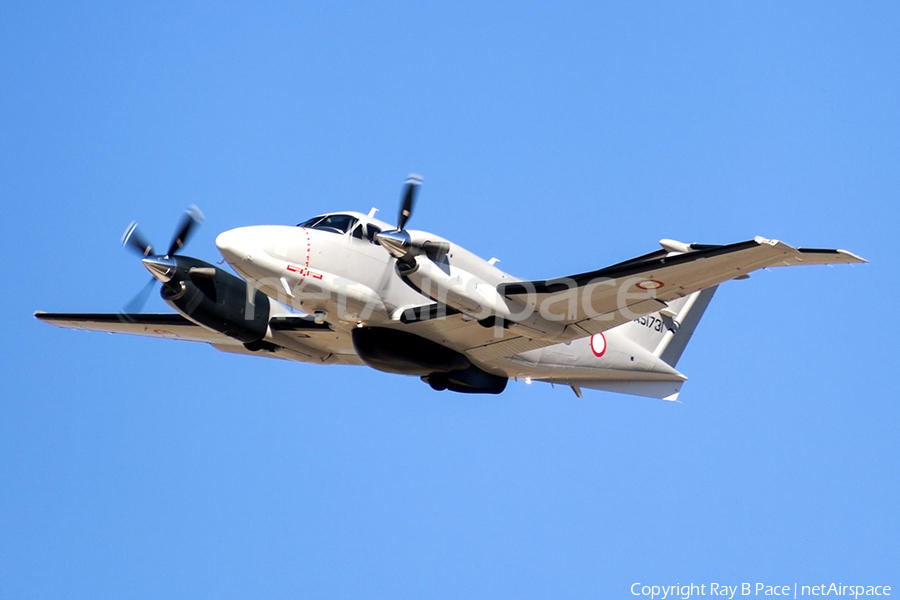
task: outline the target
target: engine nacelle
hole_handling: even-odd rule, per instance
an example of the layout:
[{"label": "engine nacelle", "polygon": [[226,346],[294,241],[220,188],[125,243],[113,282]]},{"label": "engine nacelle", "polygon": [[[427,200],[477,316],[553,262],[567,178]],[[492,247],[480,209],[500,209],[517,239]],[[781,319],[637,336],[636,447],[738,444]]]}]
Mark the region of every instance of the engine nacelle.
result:
[{"label": "engine nacelle", "polygon": [[425,295],[438,302],[449,306],[478,319],[484,324],[503,323],[504,327],[517,328],[527,335],[550,336],[554,337],[563,335],[566,325],[543,318],[540,313],[508,302],[498,291],[496,287],[468,272],[457,268],[446,262],[436,263],[427,257],[421,255],[416,257],[412,263],[397,262],[398,273],[416,287]]},{"label": "engine nacelle", "polygon": [[439,239],[432,239],[434,236],[425,232],[417,231],[394,230],[377,233],[376,238],[391,255],[409,265],[414,257],[423,254],[436,261],[441,261],[446,256],[450,249],[450,244],[445,240]]},{"label": "engine nacelle", "polygon": [[253,303],[248,303],[247,282],[215,266],[200,260],[184,256],[173,256],[176,267],[171,279],[163,285],[160,294],[167,303],[191,321],[246,343],[259,342],[267,335],[270,311],[269,298],[258,290],[254,290]]},{"label": "engine nacelle", "polygon": [[355,351],[362,361],[370,367],[386,372],[419,376],[435,390],[448,390],[466,393],[501,393],[505,388],[508,378],[488,373],[472,364],[465,355],[432,341],[404,331],[374,327],[353,328],[352,338]]},{"label": "engine nacelle", "polygon": [[397,263],[398,272],[427,296],[463,312],[483,318],[492,315],[504,318],[511,316],[506,303],[495,287],[466,271],[457,268],[445,262],[438,265],[428,257],[419,255],[409,267],[401,261]]},{"label": "engine nacelle", "polygon": [[468,368],[471,363],[464,355],[430,340],[407,332],[391,329],[375,327],[365,327],[352,329],[352,339],[355,351],[362,361],[369,366],[384,372],[422,376],[437,372],[446,372]]},{"label": "engine nacelle", "polygon": [[438,391],[446,389],[460,393],[481,393],[498,394],[503,392],[509,379],[490,374],[472,365],[467,369],[445,373],[434,373],[421,379]]}]

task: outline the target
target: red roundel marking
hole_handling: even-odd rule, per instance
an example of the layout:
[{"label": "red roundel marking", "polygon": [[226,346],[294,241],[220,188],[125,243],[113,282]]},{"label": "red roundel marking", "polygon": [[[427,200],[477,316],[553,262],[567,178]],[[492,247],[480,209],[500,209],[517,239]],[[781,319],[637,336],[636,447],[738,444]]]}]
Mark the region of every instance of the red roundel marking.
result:
[{"label": "red roundel marking", "polygon": [[159,335],[170,336],[174,338],[176,338],[180,337],[179,335],[163,329],[153,329],[153,332]]},{"label": "red roundel marking", "polygon": [[590,341],[590,346],[593,353],[597,358],[601,357],[605,353],[607,345],[605,337],[602,333],[598,333],[591,336]]},{"label": "red roundel marking", "polygon": [[641,289],[646,290],[653,290],[658,289],[664,286],[664,283],[657,280],[645,279],[635,284],[635,286]]}]

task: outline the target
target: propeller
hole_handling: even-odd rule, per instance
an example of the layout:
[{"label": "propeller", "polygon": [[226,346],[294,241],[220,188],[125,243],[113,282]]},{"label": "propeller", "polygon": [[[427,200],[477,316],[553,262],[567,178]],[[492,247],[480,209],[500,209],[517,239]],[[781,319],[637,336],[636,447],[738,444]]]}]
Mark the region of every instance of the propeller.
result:
[{"label": "propeller", "polygon": [[128,227],[122,237],[122,243],[125,248],[130,248],[144,256],[148,256],[154,253],[152,246],[141,234],[137,228],[137,223],[133,221]]},{"label": "propeller", "polygon": [[128,315],[141,312],[147,301],[151,293],[156,282],[156,278],[151,278],[144,286],[124,307],[120,315],[121,316],[128,318]]},{"label": "propeller", "polygon": [[153,276],[137,295],[127,303],[119,317],[124,320],[130,320],[128,314],[140,312],[146,303],[156,281],[166,283],[172,279],[177,265],[171,257],[183,247],[204,218],[202,213],[197,206],[191,206],[187,210],[179,223],[174,236],[165,255],[157,255],[154,251],[153,247],[141,233],[136,222],[130,224],[123,235],[122,240],[123,246],[141,256],[144,265]]},{"label": "propeller", "polygon": [[171,243],[165,256],[168,257],[172,255],[184,246],[192,233],[202,221],[204,216],[197,206],[193,205],[188,208],[180,223],[178,230]]},{"label": "propeller", "polygon": [[410,266],[414,261],[413,254],[419,250],[436,259],[440,259],[449,250],[449,246],[444,242],[433,242],[429,241],[414,244],[409,234],[404,228],[412,214],[418,190],[423,181],[421,176],[414,174],[410,174],[405,183],[401,200],[396,229],[377,233],[376,238],[387,251],[401,262]]},{"label": "propeller", "polygon": [[[198,207],[192,206],[186,210],[164,257],[169,257],[182,248],[198,225],[202,222],[204,216]],[[132,222],[128,227],[122,237],[122,243],[124,247],[128,248],[145,257],[155,255],[153,247],[141,233],[136,222]]]}]

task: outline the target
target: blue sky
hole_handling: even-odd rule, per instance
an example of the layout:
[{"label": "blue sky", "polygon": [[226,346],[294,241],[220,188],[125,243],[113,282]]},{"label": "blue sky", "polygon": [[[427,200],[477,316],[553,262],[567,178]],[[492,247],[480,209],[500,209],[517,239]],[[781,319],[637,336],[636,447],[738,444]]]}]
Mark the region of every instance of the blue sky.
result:
[{"label": "blue sky", "polygon": [[[900,9],[893,3],[450,3],[6,3],[0,6],[0,182],[5,330],[0,428],[0,596],[12,598],[303,597],[628,597],[631,583],[852,583],[900,586],[900,413],[896,363],[897,240],[900,143]],[[186,253],[217,261],[216,234],[242,224],[295,223],[321,211],[378,207],[393,216],[404,177],[413,170],[426,178],[411,226],[440,233],[519,276],[536,279],[596,269],[655,249],[659,238],[723,244],[762,235],[802,246],[846,248],[870,260],[870,265],[770,270],[721,287],[678,367],[690,377],[678,404],[593,392],[578,400],[569,389],[515,383],[500,397],[438,394],[417,380],[359,368],[321,367],[224,355],[206,346],[60,330],[34,321],[34,311],[118,311],[148,279],[140,263],[118,246],[126,223],[135,218],[158,246],[166,244],[184,207],[197,203],[208,217]],[[146,310],[168,309],[155,297]]]}]

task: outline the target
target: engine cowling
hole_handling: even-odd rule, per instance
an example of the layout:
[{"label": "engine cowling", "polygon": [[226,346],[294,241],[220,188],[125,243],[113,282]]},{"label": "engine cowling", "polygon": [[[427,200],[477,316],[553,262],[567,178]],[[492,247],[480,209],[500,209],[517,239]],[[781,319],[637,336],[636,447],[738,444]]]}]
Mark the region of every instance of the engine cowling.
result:
[{"label": "engine cowling", "polygon": [[408,332],[393,329],[374,327],[355,328],[351,334],[355,351],[362,361],[370,367],[386,372],[419,376],[435,390],[448,390],[465,393],[501,393],[505,388],[508,378],[488,373],[471,363],[465,355],[435,342]]},{"label": "engine cowling", "polygon": [[510,312],[504,300],[493,286],[468,272],[447,263],[437,264],[426,256],[417,256],[411,263],[407,264],[397,261],[397,272],[409,281],[425,294],[465,313],[479,315],[482,319],[492,314],[504,318],[510,316]]},{"label": "engine cowling", "polygon": [[[447,262],[436,263],[426,256],[417,256],[411,263],[398,262],[396,264],[397,271],[404,279],[425,295],[436,301],[479,319],[483,324],[503,323],[505,327],[520,328],[534,335],[555,337],[563,334],[566,328],[565,324],[545,319],[539,311],[527,310],[508,301],[498,292],[497,288],[474,275]],[[512,311],[511,304],[515,307]]]},{"label": "engine cowling", "polygon": [[187,318],[203,326],[248,344],[260,342],[267,335],[270,310],[269,298],[258,290],[253,290],[253,303],[248,302],[247,282],[215,266],[200,260],[184,256],[173,256],[175,267],[170,280],[161,287],[160,296],[172,307]]},{"label": "engine cowling", "polygon": [[500,394],[505,388],[509,379],[490,374],[472,365],[466,369],[444,373],[434,373],[421,379],[438,391],[446,389],[460,393],[481,393]]}]

